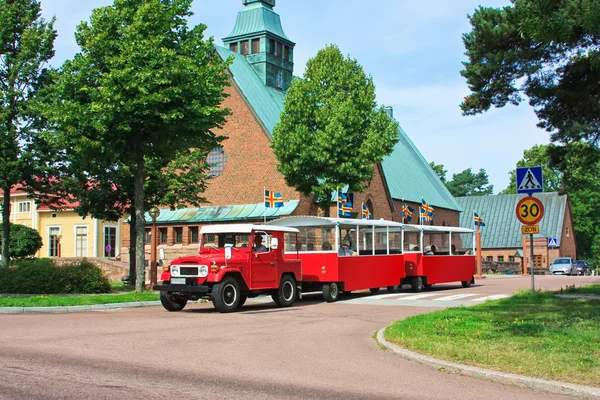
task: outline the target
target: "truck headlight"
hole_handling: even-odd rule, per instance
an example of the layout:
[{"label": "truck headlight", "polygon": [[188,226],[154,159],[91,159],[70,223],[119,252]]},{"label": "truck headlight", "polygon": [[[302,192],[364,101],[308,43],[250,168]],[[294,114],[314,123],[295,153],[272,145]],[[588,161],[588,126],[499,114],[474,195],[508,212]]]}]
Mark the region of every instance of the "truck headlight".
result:
[{"label": "truck headlight", "polygon": [[199,267],[198,272],[199,276],[202,277],[207,277],[208,273],[208,267],[209,266],[203,265]]},{"label": "truck headlight", "polygon": [[171,273],[174,275],[179,275],[179,267],[177,266],[173,266],[171,269]]}]

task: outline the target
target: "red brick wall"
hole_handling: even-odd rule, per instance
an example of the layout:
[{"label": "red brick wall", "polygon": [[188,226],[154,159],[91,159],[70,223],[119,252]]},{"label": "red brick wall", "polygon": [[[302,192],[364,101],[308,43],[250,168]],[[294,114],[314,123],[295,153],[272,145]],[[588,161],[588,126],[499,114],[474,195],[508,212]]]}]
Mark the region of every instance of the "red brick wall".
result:
[{"label": "red brick wall", "polygon": [[562,257],[570,257],[576,260],[577,256],[577,252],[575,236],[573,229],[573,224],[571,216],[571,212],[569,203],[567,198],[567,204],[564,217],[562,230],[562,234],[560,246],[558,254],[553,258]]}]

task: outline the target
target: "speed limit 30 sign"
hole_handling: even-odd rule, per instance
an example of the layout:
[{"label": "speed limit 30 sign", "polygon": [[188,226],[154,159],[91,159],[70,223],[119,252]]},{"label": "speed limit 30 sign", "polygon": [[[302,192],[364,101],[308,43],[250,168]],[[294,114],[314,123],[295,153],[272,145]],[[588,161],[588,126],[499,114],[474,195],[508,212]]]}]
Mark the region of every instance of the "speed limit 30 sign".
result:
[{"label": "speed limit 30 sign", "polygon": [[525,225],[534,225],[538,223],[542,218],[544,213],[544,209],[543,205],[540,200],[532,196],[527,196],[519,201],[516,208],[516,214],[518,219]]}]

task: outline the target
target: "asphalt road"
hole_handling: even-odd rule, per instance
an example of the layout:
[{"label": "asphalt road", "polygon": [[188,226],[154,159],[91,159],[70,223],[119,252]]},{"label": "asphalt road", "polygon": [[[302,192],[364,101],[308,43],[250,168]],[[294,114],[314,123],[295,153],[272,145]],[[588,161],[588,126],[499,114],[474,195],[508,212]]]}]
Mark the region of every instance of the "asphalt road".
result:
[{"label": "asphalt road", "polygon": [[[249,302],[240,313],[220,314],[214,311],[211,304],[191,304],[181,313],[170,313],[158,307],[64,314],[0,315],[0,399],[156,399],[160,398],[235,399],[496,399],[556,399],[565,398],[447,373],[403,359],[379,348],[372,338],[375,332],[395,320],[436,309],[417,304],[418,298],[411,307],[399,301],[394,307],[388,304],[389,298],[376,299],[366,304],[367,295],[358,294],[334,304],[323,303],[318,297],[302,301],[292,308],[280,309],[269,302]],[[522,277],[491,277],[468,289],[442,285],[437,290],[448,296],[470,290],[487,295],[511,293],[530,286],[529,279]],[[542,287],[556,289],[569,284],[600,282],[598,277],[535,277]]]}]

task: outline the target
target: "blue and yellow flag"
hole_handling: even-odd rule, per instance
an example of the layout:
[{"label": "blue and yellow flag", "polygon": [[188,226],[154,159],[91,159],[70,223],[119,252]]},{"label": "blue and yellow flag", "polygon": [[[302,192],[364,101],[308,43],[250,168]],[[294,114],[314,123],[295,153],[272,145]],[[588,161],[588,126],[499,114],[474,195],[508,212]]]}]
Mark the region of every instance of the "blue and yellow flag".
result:
[{"label": "blue and yellow flag", "polygon": [[407,222],[409,222],[411,221],[414,210],[411,206],[407,205],[405,201],[403,199],[402,204],[402,219],[406,218]]},{"label": "blue and yellow flag", "polygon": [[353,209],[353,206],[351,202],[350,201],[346,201],[340,206],[338,211],[339,215],[339,216],[346,217],[350,217]]},{"label": "blue and yellow flag", "polygon": [[362,219],[373,219],[373,215],[372,214],[366,205],[363,202],[362,207]]},{"label": "blue and yellow flag", "polygon": [[279,208],[284,206],[284,203],[280,192],[274,192],[270,190],[265,189],[264,194],[264,200],[265,208]]},{"label": "blue and yellow flag", "polygon": [[479,214],[474,211],[473,212],[474,225],[477,226],[485,226],[485,224],[483,218],[478,215]]}]

